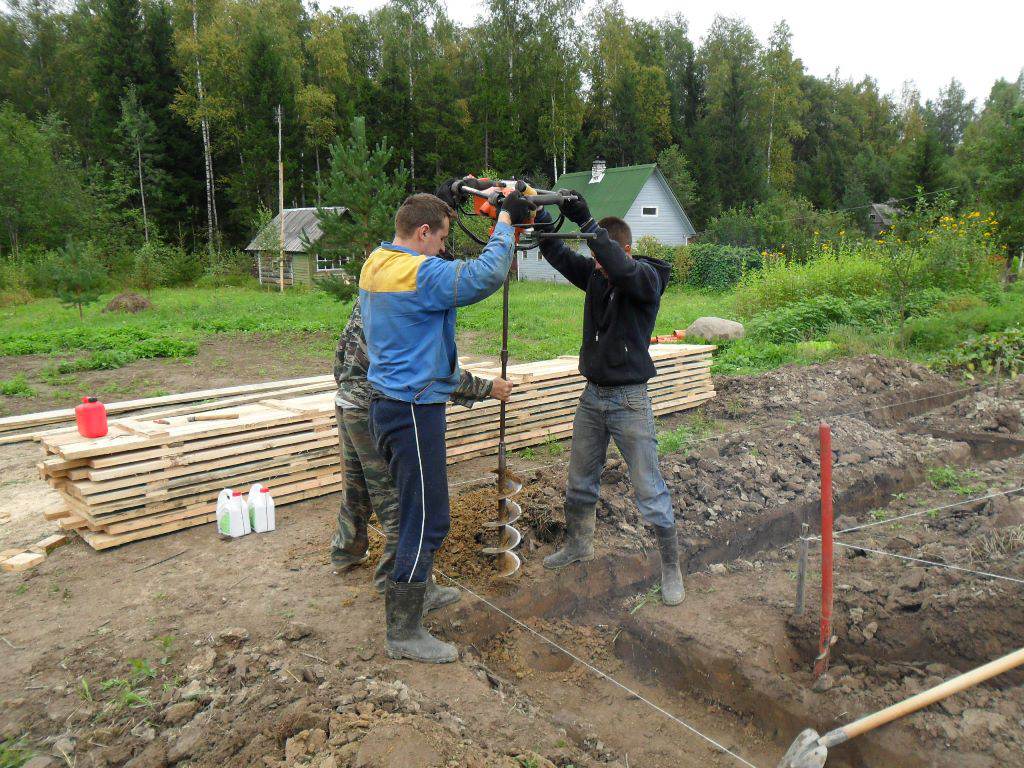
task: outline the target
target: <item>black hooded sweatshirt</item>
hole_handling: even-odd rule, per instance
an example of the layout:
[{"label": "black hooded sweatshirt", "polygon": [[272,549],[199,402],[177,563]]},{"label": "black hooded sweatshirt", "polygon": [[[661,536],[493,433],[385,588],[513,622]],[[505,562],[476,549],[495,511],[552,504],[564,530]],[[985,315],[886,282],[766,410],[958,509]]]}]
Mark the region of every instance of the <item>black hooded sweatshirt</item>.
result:
[{"label": "black hooded sweatshirt", "polygon": [[653,333],[662,295],[669,281],[671,269],[665,261],[646,257],[631,258],[618,243],[610,238],[606,230],[591,222],[583,230],[597,235],[589,244],[605,273],[598,269],[594,259],[579,254],[557,239],[541,240],[540,250],[549,263],[571,283],[586,292],[579,371],[589,381],[600,386],[616,386],[643,383],[655,376],[656,370],[648,351],[649,341]]}]

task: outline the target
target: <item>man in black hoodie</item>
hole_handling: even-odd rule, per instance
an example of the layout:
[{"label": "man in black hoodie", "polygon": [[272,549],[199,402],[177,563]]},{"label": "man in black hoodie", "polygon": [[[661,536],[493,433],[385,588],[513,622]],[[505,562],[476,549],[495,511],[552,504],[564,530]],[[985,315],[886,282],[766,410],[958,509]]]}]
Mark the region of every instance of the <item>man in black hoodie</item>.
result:
[{"label": "man in black hoodie", "polygon": [[[553,570],[594,558],[595,509],[609,440],[613,439],[627,464],[638,506],[646,522],[655,528],[661,559],[663,603],[676,606],[684,599],[678,543],[671,498],[659,468],[654,418],[646,382],[657,373],[648,350],[663,292],[669,282],[670,266],[659,259],[631,256],[631,232],[627,223],[618,217],[607,217],[596,223],[581,195],[561,207],[562,213],[585,233],[596,235],[588,243],[594,258],[583,256],[556,239],[543,240],[539,249],[550,264],[572,284],[586,292],[579,371],[588,380],[574,419],[570,464],[565,497],[566,539],[563,548],[544,559],[544,566]],[[551,221],[544,210],[536,221]]]}]

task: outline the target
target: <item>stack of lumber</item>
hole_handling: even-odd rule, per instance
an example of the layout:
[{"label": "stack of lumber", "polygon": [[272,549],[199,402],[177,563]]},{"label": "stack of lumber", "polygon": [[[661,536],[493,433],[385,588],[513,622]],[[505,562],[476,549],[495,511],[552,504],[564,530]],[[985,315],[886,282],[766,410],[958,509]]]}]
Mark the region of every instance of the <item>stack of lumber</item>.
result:
[{"label": "stack of lumber", "polygon": [[[551,439],[570,436],[577,403],[586,383],[578,373],[578,357],[564,356],[556,359],[508,366],[508,379],[516,384],[506,410],[506,447],[511,450],[539,444]],[[695,407],[715,395],[710,373],[711,354],[715,347],[708,345],[657,344],[649,347],[658,374],[647,384],[655,416],[662,415]],[[493,399],[469,408],[449,406],[446,437],[448,462],[453,463],[497,452],[499,403]],[[466,365],[476,375],[492,378],[500,376],[500,368],[480,365]]]},{"label": "stack of lumber", "polygon": [[[205,412],[202,416],[230,416],[223,420],[188,421],[187,415],[111,420],[107,437],[87,440],[71,429],[44,435],[40,440],[46,457],[38,464],[41,476],[59,491],[68,508],[48,515],[66,530],[77,530],[93,548],[102,549],[212,521],[215,517],[216,497],[223,487],[243,489],[258,481],[270,487],[278,506],[343,489],[337,440],[333,391],[286,398],[272,398]],[[508,376],[516,385],[507,408],[507,446],[511,450],[570,435],[577,400],[586,382],[579,376],[576,356],[509,367]],[[715,396],[710,374],[712,346],[665,344],[650,347],[658,372],[648,385],[655,414],[661,415],[694,407]],[[497,452],[498,402],[490,399],[471,408],[449,406],[447,440],[449,464]],[[465,364],[473,373],[493,379],[501,372],[490,364]]]},{"label": "stack of lumber", "polygon": [[61,493],[68,512],[58,519],[62,528],[76,530],[97,550],[208,522],[215,519],[216,497],[223,487],[245,490],[253,483],[262,482],[272,489],[276,503],[281,505],[340,490],[342,479],[333,409],[333,392],[280,400],[273,399],[212,411],[205,415],[231,415],[231,419],[189,422],[187,416],[161,418],[162,424],[152,419],[122,419],[110,422],[107,436],[90,440],[72,432],[44,437],[41,442],[47,455],[39,465],[42,476]]},{"label": "stack of lumber", "polygon": [[[229,406],[255,402],[270,397],[278,398],[334,390],[335,383],[331,374],[312,377],[195,391],[105,404],[108,416],[132,416],[144,413],[151,418],[191,414]],[[53,426],[75,422],[74,408],[65,408],[0,418],[0,445],[38,439],[68,429]]]}]

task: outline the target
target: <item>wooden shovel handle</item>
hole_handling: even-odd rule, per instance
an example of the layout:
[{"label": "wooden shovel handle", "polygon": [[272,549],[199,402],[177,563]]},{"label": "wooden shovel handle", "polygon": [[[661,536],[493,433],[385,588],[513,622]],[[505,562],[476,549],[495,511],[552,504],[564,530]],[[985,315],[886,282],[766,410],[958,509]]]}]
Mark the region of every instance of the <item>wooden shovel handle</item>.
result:
[{"label": "wooden shovel handle", "polygon": [[222,420],[237,419],[240,415],[237,413],[227,413],[225,414],[211,413],[209,414],[198,414],[188,417],[187,421],[193,422],[200,421],[209,421]]},{"label": "wooden shovel handle", "polygon": [[956,677],[918,694],[840,728],[849,740],[899,718],[912,713],[1018,666],[1024,663],[1024,648],[1016,651]]}]

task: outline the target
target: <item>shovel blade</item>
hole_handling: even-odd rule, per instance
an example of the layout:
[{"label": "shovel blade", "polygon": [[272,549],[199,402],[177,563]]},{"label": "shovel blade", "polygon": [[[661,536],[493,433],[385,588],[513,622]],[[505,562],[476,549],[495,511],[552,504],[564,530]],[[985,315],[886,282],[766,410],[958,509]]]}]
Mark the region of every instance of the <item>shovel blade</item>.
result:
[{"label": "shovel blade", "polygon": [[800,733],[776,768],[823,768],[827,757],[827,748],[819,743],[819,735],[814,729],[806,729]]}]

